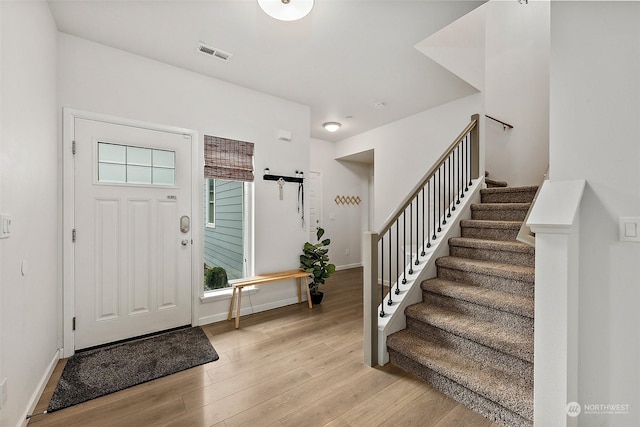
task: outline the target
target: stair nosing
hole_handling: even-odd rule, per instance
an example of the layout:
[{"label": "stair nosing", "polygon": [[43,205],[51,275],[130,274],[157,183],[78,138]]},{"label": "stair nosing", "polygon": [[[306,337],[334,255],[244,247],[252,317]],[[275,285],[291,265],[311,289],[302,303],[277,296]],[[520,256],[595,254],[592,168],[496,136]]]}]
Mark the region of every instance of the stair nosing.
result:
[{"label": "stair nosing", "polygon": [[483,203],[471,204],[471,210],[482,210],[486,211],[497,210],[528,210],[531,206],[532,202],[508,202],[504,203],[492,202],[487,202]]},{"label": "stair nosing", "polygon": [[538,186],[515,186],[513,187],[505,187],[489,188],[485,188],[480,190],[481,194],[509,193],[518,193],[535,192],[538,190]]},{"label": "stair nosing", "polygon": [[[522,242],[516,241],[486,239],[466,237],[453,237],[449,239],[449,246],[488,250],[529,254],[535,254],[535,248]],[[489,248],[486,246],[498,246],[498,248]]]},{"label": "stair nosing", "polygon": [[523,221],[490,220],[470,219],[465,219],[460,221],[460,226],[470,228],[479,228],[502,229],[519,229],[522,225]]}]

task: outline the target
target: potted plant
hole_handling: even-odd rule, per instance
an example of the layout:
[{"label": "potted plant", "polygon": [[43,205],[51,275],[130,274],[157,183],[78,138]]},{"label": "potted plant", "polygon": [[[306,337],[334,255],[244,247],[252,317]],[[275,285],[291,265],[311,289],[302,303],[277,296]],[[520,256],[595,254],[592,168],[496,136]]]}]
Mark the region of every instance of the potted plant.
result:
[{"label": "potted plant", "polygon": [[224,288],[229,286],[227,278],[227,274],[225,269],[221,267],[212,267],[207,270],[205,276],[205,290],[212,290],[217,289]]},{"label": "potted plant", "polygon": [[317,243],[313,244],[307,241],[303,247],[303,252],[300,256],[300,268],[310,274],[311,280],[309,286],[312,302],[314,304],[321,304],[323,293],[318,289],[321,284],[324,284],[326,279],[335,272],[336,268],[334,264],[329,263],[328,250],[327,246],[330,244],[330,239],[320,240],[324,234],[324,228],[318,227],[316,235],[317,237]]}]

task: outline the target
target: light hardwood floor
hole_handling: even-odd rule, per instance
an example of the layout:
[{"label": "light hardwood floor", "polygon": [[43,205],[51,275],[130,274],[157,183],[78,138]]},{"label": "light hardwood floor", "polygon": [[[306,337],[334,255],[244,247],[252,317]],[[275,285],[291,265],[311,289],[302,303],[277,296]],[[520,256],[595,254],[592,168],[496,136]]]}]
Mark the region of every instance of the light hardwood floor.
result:
[{"label": "light hardwood floor", "polygon": [[[243,317],[240,330],[235,330],[232,321],[203,326],[220,357],[218,361],[210,363],[49,414],[33,417],[29,424],[35,426],[198,426],[230,427],[235,426],[325,426],[329,427],[362,426],[415,426],[428,427],[465,426],[498,427],[485,418],[457,403],[431,387],[390,365],[374,368],[365,366],[362,361],[362,269],[338,271],[324,287],[325,300],[310,311],[305,304],[298,304]],[[37,406],[36,413],[45,411],[65,362],[61,360]]]}]

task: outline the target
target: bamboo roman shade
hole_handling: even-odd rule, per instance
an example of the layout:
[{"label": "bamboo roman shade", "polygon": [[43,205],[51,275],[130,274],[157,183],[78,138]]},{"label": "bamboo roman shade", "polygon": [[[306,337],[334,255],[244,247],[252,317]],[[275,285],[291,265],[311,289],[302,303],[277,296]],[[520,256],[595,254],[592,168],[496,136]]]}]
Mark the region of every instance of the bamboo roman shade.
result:
[{"label": "bamboo roman shade", "polygon": [[240,141],[205,135],[204,138],[204,154],[205,160],[204,173],[205,179],[221,179],[239,181],[254,182],[253,165],[254,143]]}]

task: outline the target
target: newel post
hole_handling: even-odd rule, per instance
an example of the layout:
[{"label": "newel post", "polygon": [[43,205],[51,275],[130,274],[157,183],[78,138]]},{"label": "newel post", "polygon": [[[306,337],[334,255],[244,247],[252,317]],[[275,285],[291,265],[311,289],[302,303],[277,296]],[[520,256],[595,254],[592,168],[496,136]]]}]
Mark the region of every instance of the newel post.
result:
[{"label": "newel post", "polygon": [[536,426],[558,426],[577,425],[576,413],[572,413],[572,407],[577,407],[578,365],[578,310],[579,288],[579,232],[580,206],[585,186],[585,180],[568,181],[545,181],[531,211],[527,224],[535,234],[535,279],[534,370],[534,418]]},{"label": "newel post", "polygon": [[475,120],[476,124],[470,132],[471,142],[470,140],[471,158],[471,178],[474,179],[480,178],[480,118],[479,114],[475,114],[471,116],[471,121]]},{"label": "newel post", "polygon": [[369,366],[374,366],[378,364],[378,323],[377,319],[378,313],[377,293],[378,275],[378,233],[367,232],[364,234],[363,245],[364,266],[363,277],[363,307],[364,359],[364,363]]}]

